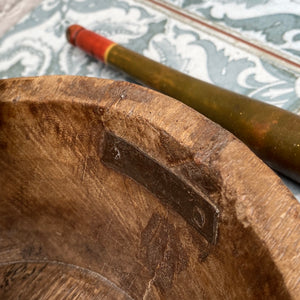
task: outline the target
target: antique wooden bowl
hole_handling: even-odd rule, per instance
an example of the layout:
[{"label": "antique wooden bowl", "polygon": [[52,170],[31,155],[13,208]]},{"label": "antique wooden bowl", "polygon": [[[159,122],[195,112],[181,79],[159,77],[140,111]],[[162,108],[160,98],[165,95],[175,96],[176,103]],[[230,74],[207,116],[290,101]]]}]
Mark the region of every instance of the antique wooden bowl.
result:
[{"label": "antique wooden bowl", "polygon": [[52,76],[44,77],[0,80],[0,171],[0,299],[249,299],[280,299],[299,298],[300,292],[300,205],[275,174],[244,145],[231,134],[180,102],[151,90],[128,83],[81,77]]}]

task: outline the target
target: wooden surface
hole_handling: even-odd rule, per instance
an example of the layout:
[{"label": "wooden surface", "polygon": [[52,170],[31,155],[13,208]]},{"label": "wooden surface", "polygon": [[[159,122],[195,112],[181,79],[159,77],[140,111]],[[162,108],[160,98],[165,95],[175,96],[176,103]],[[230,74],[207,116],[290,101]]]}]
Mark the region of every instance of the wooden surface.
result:
[{"label": "wooden surface", "polygon": [[[127,83],[80,77],[53,76],[47,77],[0,80],[0,200],[0,299],[123,299],[298,299],[300,294],[300,223],[299,204],[277,176],[246,147],[224,129],[177,101],[153,91]],[[206,224],[211,221],[212,237],[204,232]],[[137,174],[143,167],[142,162],[147,162],[149,171]],[[183,201],[184,191],[189,192],[193,200]],[[161,191],[160,182],[164,182],[165,191]],[[209,214],[205,206],[215,213]],[[129,157],[134,152],[136,160]]]}]

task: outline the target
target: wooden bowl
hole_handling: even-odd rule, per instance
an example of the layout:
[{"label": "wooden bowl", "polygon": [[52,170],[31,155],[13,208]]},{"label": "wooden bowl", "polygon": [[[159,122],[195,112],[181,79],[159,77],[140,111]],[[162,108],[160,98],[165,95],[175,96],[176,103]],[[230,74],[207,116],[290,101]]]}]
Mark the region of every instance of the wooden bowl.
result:
[{"label": "wooden bowl", "polygon": [[52,76],[46,77],[0,80],[1,127],[0,136],[0,213],[0,299],[254,299],[280,299],[299,298],[300,292],[300,213],[300,205],[275,174],[242,143],[222,128],[178,101],[148,89],[125,82],[70,76]]}]

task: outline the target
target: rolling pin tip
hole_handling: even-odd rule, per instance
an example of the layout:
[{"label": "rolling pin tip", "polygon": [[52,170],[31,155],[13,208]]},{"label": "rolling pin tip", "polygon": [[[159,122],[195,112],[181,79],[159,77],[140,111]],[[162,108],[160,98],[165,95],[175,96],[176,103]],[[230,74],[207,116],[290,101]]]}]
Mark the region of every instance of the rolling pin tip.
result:
[{"label": "rolling pin tip", "polygon": [[66,31],[66,35],[67,39],[72,45],[76,46],[76,37],[79,32],[85,28],[81,26],[76,24],[72,24],[74,25],[69,26]]}]

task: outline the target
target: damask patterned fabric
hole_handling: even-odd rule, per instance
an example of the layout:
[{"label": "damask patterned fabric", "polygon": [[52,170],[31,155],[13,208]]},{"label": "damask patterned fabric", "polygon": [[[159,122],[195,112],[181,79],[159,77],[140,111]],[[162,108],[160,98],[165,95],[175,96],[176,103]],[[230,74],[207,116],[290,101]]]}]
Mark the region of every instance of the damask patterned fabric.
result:
[{"label": "damask patterned fabric", "polygon": [[269,0],[178,0],[164,0],[168,3],[174,4],[188,11],[204,17],[209,20],[227,27],[236,32],[241,34],[246,37],[260,42],[268,46],[274,50],[278,50],[283,54],[299,62],[300,58],[300,0],[291,1]]},{"label": "damask patterned fabric", "polygon": [[[70,24],[76,23],[95,31],[124,46],[181,71],[214,84],[300,114],[300,0],[281,1],[277,0],[201,0],[169,0],[159,1],[195,17],[229,33],[225,35],[212,28],[206,27],[183,16],[179,17],[172,10],[162,9],[150,0],[43,0],[41,4],[23,19],[0,39],[0,78],[54,74],[68,74],[89,76],[134,81],[122,73],[91,58],[78,49],[73,47],[66,42],[65,31]],[[260,45],[272,53],[278,54],[286,60],[277,59],[246,44],[229,36],[232,34],[241,37],[255,45]],[[300,186],[284,179],[284,180],[300,201]]]}]

